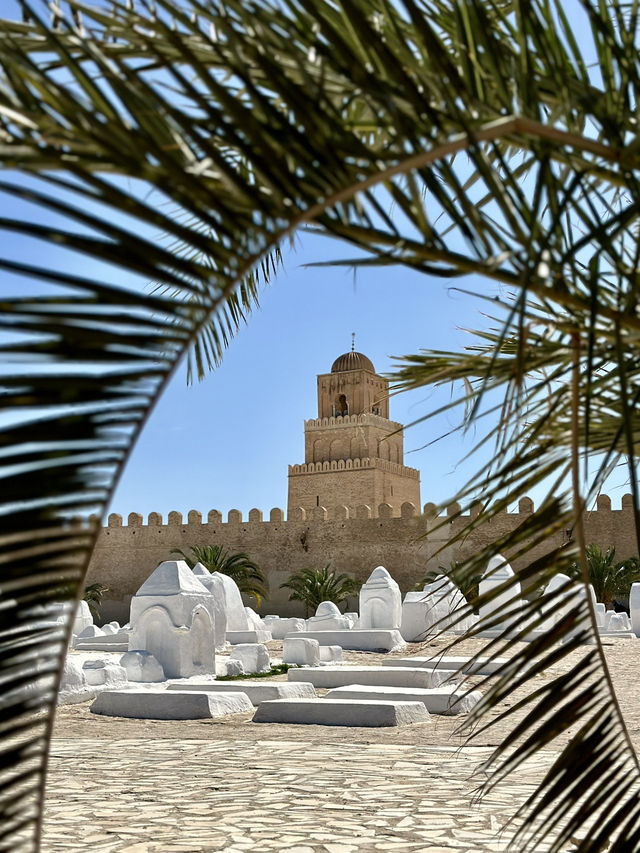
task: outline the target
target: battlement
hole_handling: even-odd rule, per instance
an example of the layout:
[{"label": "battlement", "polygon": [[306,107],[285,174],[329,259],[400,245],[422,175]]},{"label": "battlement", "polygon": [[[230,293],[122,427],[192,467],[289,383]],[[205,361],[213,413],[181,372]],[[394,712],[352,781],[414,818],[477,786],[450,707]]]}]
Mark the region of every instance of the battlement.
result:
[{"label": "battlement", "polygon": [[328,417],[305,420],[304,425],[305,431],[311,431],[319,429],[333,428],[342,426],[365,425],[379,426],[385,428],[393,427],[399,430],[404,429],[402,424],[371,413],[364,413],[357,415],[350,415],[334,417]]},{"label": "battlement", "polygon": [[[112,513],[108,516],[107,528],[174,527],[202,528],[241,524],[280,525],[286,522],[343,520],[353,518],[394,519],[394,507],[386,502],[374,507],[361,505],[352,510],[342,505],[334,507],[317,507],[310,513],[301,508],[295,508],[286,519],[284,509],[274,507],[269,512],[269,518],[265,519],[263,512],[256,508],[251,509],[245,519],[239,509],[228,510],[226,523],[220,510],[213,509],[208,512],[206,522],[200,511],[193,509],[188,512],[186,522],[181,512],[170,510],[164,523],[162,513],[150,512],[145,525],[142,514],[130,512],[125,523],[121,514]],[[480,503],[476,504],[464,513],[459,503],[449,504],[438,516],[436,503],[426,503],[420,512],[411,502],[404,502],[400,507],[400,518],[421,518],[430,521],[447,517],[453,519],[472,519],[480,513]],[[620,509],[613,509],[610,497],[603,494],[598,497],[596,508],[587,513],[587,519],[591,521],[598,518],[605,520],[611,513],[618,513],[633,518],[633,500],[630,494],[622,496]],[[516,520],[534,512],[534,501],[528,497],[522,497],[515,512],[503,510],[493,516],[494,520],[503,517]],[[309,465],[289,466],[294,469],[329,470],[322,466],[336,463],[313,463]],[[379,460],[372,460],[392,467],[404,467]],[[354,460],[354,462],[368,463],[370,460]],[[95,523],[96,517],[92,515],[90,522]]]},{"label": "battlement", "polygon": [[319,473],[350,470],[377,469],[399,474],[414,479],[419,480],[419,471],[397,463],[373,457],[344,459],[320,462],[302,463],[288,466],[289,476],[303,475],[311,473]]}]

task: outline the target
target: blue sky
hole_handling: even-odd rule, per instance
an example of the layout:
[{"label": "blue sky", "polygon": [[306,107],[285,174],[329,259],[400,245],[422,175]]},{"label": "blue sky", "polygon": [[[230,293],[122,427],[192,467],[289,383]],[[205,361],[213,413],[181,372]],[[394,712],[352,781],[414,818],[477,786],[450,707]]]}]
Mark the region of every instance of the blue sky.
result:
[{"label": "blue sky", "polygon": [[[487,305],[457,291],[458,286],[495,294],[497,285],[468,277],[453,282],[416,274],[403,268],[360,269],[355,276],[350,268],[308,268],[306,263],[353,255],[349,247],[301,234],[294,251],[285,251],[284,266],[276,280],[263,291],[260,307],[232,343],[221,366],[201,383],[186,386],[186,368],[180,369],[156,407],[114,495],[110,510],[121,513],[178,512],[239,509],[246,515],[253,506],[266,512],[275,505],[286,509],[287,465],[304,461],[303,420],[316,416],[316,374],[327,372],[336,357],[351,348],[351,333],[356,332],[356,348],[370,357],[379,373],[392,370],[391,357],[417,352],[421,348],[458,349],[470,341],[463,328],[480,328],[488,322],[481,314]],[[473,434],[463,441],[459,435],[423,449],[431,440],[455,426],[452,416],[443,416],[405,432],[405,463],[421,471],[422,503],[447,501],[462,485],[478,464],[460,462],[473,443]],[[391,400],[391,418],[407,424],[448,399],[448,390],[403,393]],[[18,257],[34,250],[28,242],[17,239],[3,250]],[[5,274],[1,286],[3,295],[15,289],[16,280]],[[615,507],[627,488],[609,488]],[[0,211],[1,215],[16,215],[16,202]],[[86,260],[73,258],[70,269],[85,268]],[[92,264],[91,273],[107,272]]]},{"label": "blue sky", "polygon": [[[421,348],[457,348],[469,338],[460,327],[482,325],[481,304],[455,292],[451,283],[398,268],[369,269],[356,272],[340,267],[308,268],[306,263],[352,255],[347,247],[303,234],[294,252],[286,252],[280,276],[263,291],[261,305],[227,350],[222,365],[202,382],[187,387],[184,367],[178,372],[153,414],[115,494],[111,509],[119,513],[179,510],[240,509],[246,514],[254,506],[267,513],[275,505],[286,509],[287,465],[304,461],[303,420],[317,416],[316,374],[328,372],[334,359],[351,348],[351,333],[356,332],[356,348],[371,358],[378,373],[392,370],[391,356],[416,352]],[[423,502],[445,500],[463,484],[463,471],[458,466],[462,449],[459,437],[425,450],[418,449],[455,423],[447,417],[406,431],[404,463],[421,470]],[[407,424],[426,412],[441,395],[428,390],[398,395],[391,400],[391,418]]]}]

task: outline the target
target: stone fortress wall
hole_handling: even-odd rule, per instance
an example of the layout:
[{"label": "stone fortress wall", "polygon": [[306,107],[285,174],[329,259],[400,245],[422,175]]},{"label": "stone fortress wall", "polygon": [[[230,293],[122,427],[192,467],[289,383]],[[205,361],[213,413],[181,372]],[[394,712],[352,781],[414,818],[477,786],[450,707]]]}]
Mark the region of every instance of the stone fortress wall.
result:
[{"label": "stone fortress wall", "polygon": [[[470,515],[454,518],[460,507],[454,503],[445,512],[451,521],[434,531],[444,518],[436,516],[434,504],[426,504],[421,512],[409,501],[397,506],[384,503],[374,508],[362,504],[351,510],[344,506],[294,510],[285,518],[283,510],[274,507],[266,520],[259,509],[252,509],[245,520],[237,509],[229,511],[226,522],[219,511],[212,509],[204,520],[199,511],[191,510],[185,520],[179,512],[170,512],[165,521],[160,513],[150,513],[145,523],[141,514],[130,513],[125,524],[120,514],[109,515],[107,526],[102,529],[90,564],[87,583],[100,582],[109,588],[100,612],[104,620],[127,621],[130,598],[162,560],[169,559],[172,547],[188,552],[189,546],[219,544],[233,552],[245,552],[263,569],[270,597],[260,606],[261,615],[304,616],[304,607],[298,602],[289,602],[287,592],[278,588],[290,574],[304,568],[321,568],[330,562],[332,569],[365,580],[376,566],[384,565],[405,593],[428,572],[515,530],[534,506],[530,498],[521,498],[517,512],[502,512],[467,538],[460,548],[447,545],[448,539],[470,523]],[[616,547],[616,559],[637,555],[631,495],[623,496],[620,509],[613,509],[608,495],[600,495],[596,509],[585,516],[586,542]],[[529,554],[528,561],[567,541],[570,531],[561,531]],[[520,567],[517,559],[512,564],[516,570]],[[444,552],[434,556],[440,547]]]}]

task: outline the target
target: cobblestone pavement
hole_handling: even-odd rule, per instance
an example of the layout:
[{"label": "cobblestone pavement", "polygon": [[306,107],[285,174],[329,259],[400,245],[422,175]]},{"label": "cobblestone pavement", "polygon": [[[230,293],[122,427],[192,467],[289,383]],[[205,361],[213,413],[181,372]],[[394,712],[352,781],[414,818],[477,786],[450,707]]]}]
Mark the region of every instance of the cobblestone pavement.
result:
[{"label": "cobblestone pavement", "polygon": [[54,738],[51,760],[43,851],[114,851],[134,853],[221,851],[232,853],[257,850],[267,853],[360,853],[364,851],[428,851],[432,853],[505,851],[509,835],[500,831],[528,793],[551,756],[542,754],[517,773],[501,789],[475,804],[473,795],[483,776],[475,770],[490,750],[383,743],[323,743],[321,737],[281,741],[275,736],[263,740],[125,739]]}]

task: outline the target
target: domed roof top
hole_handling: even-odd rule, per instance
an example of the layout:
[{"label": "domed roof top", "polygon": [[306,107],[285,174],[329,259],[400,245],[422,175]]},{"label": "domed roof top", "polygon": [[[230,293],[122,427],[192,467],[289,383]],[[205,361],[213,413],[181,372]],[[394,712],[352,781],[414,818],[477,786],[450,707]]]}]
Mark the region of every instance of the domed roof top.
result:
[{"label": "domed roof top", "polygon": [[373,364],[370,359],[363,354],[355,351],[350,351],[338,357],[334,362],[331,368],[331,373],[356,370],[367,370],[375,373],[375,369]]}]

